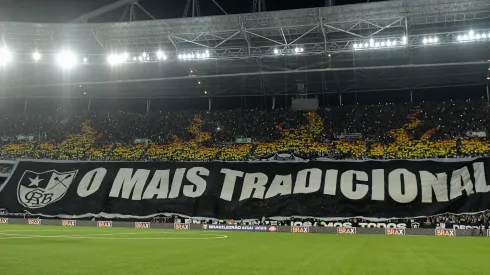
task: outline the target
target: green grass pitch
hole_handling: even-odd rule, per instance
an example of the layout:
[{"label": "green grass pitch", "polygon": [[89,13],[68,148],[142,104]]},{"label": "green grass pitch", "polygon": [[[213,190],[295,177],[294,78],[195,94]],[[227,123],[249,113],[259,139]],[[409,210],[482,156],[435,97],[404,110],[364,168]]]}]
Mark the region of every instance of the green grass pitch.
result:
[{"label": "green grass pitch", "polygon": [[169,230],[39,226],[0,225],[0,275],[87,274],[91,275],[108,274],[180,275],[187,274],[228,275],[263,274],[271,275],[310,274],[408,274],[412,275],[427,274],[490,274],[490,238],[415,236],[295,234],[285,233],[179,231]]}]

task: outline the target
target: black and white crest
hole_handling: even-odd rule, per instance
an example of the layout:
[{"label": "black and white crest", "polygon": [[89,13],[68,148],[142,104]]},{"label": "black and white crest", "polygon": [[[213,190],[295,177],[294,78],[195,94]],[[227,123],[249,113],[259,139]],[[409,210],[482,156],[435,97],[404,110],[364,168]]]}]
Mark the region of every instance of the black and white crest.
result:
[{"label": "black and white crest", "polygon": [[26,207],[34,209],[44,207],[57,201],[63,198],[76,175],[78,170],[66,172],[59,172],[55,170],[51,170],[39,173],[26,169],[18,183],[18,192],[17,194],[19,203]]}]

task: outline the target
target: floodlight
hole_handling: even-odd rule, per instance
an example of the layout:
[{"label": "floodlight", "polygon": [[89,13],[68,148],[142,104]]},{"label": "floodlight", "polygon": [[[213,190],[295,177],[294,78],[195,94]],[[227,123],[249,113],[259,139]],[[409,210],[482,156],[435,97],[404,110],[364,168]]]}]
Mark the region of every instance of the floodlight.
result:
[{"label": "floodlight", "polygon": [[304,48],[302,46],[300,49],[300,52],[304,52]]},{"label": "floodlight", "polygon": [[384,41],[382,41],[381,44],[382,48],[383,47],[386,45]]},{"label": "floodlight", "polygon": [[407,41],[407,37],[405,36],[403,36],[402,39],[403,41]]},{"label": "floodlight", "polygon": [[41,59],[41,55],[40,53],[36,51],[36,53],[35,51],[32,55],[33,60],[37,62],[38,61]]},{"label": "floodlight", "polygon": [[137,57],[133,57],[133,61],[137,61]]},{"label": "floodlight", "polygon": [[374,39],[371,38],[369,42],[371,44],[375,43],[374,42]]},{"label": "floodlight", "polygon": [[157,54],[157,59],[161,60],[162,58],[163,60],[164,55],[165,54],[161,51],[158,51]]},{"label": "floodlight", "polygon": [[60,67],[64,69],[70,69],[72,68],[78,63],[77,56],[73,53],[69,51],[61,51],[57,56],[57,62]]},{"label": "floodlight", "polygon": [[114,60],[114,55],[110,54],[112,55],[107,56],[107,62],[112,65],[115,61]]},{"label": "floodlight", "polygon": [[274,54],[278,54],[279,52],[279,50],[278,49],[274,49]]},{"label": "floodlight", "polygon": [[299,48],[295,48],[294,50],[297,54],[299,52]]},{"label": "floodlight", "polygon": [[488,37],[487,36],[484,32],[482,35],[482,39],[483,37],[484,39]]},{"label": "floodlight", "polygon": [[481,39],[481,35],[479,34],[477,34],[476,37],[476,39]]},{"label": "floodlight", "polygon": [[207,50],[205,51],[206,55],[209,55],[210,54],[209,50]]},{"label": "floodlight", "polygon": [[83,59],[84,64],[85,63],[89,62],[88,61],[88,60],[85,56]]},{"label": "floodlight", "polygon": [[467,40],[468,38],[469,37],[465,34],[464,36],[463,34],[463,40]]},{"label": "floodlight", "polygon": [[463,39],[461,35],[458,35],[457,38],[458,41],[461,41]]},{"label": "floodlight", "polygon": [[368,46],[367,42],[366,44],[365,42],[364,47],[367,48]]},{"label": "floodlight", "polygon": [[178,57],[178,59],[182,59],[183,58],[182,54],[179,54]]},{"label": "floodlight", "polygon": [[13,56],[9,49],[6,47],[5,47],[0,50],[0,65],[5,65],[13,60]]},{"label": "floodlight", "polygon": [[355,48],[355,50],[358,46],[356,42],[354,45],[353,43],[353,48]]},{"label": "floodlight", "polygon": [[143,60],[143,56],[139,56],[138,59],[141,63]]},{"label": "floodlight", "polygon": [[427,44],[428,43],[428,39],[426,38],[424,38],[423,41],[424,44]]},{"label": "floodlight", "polygon": [[377,41],[375,44],[375,47],[379,47],[380,45],[379,41],[378,43]]},{"label": "floodlight", "polygon": [[469,38],[472,39],[474,38],[474,33],[471,29],[469,32]]},{"label": "floodlight", "polygon": [[122,55],[122,59],[125,61],[129,59],[129,54],[126,52],[125,51]]},{"label": "floodlight", "polygon": [[111,65],[117,65],[123,62],[123,56],[121,55],[114,54],[110,54],[107,58],[108,63]]},{"label": "floodlight", "polygon": [[439,41],[438,37],[434,37],[433,40],[434,43],[438,43]]}]

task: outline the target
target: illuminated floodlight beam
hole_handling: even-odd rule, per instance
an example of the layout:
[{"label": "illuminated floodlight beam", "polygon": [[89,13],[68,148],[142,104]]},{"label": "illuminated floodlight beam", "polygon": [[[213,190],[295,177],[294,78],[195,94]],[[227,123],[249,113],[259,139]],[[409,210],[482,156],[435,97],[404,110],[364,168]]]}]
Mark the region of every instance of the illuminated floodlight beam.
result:
[{"label": "illuminated floodlight beam", "polygon": [[13,55],[11,51],[6,47],[2,47],[4,48],[0,49],[0,65],[5,65],[13,61]]},{"label": "illuminated floodlight beam", "polygon": [[63,51],[58,54],[56,58],[56,61],[59,66],[64,69],[70,69],[74,67],[78,63],[77,56],[73,53],[69,51]]},{"label": "illuminated floodlight beam", "polygon": [[129,54],[125,52],[126,53],[120,54],[110,54],[107,58],[108,63],[111,65],[117,65],[121,64],[125,62],[129,59]]},{"label": "illuminated floodlight beam", "polygon": [[162,51],[158,51],[156,55],[158,60],[166,60],[167,58],[167,57]]},{"label": "illuminated floodlight beam", "polygon": [[40,53],[36,51],[36,53],[35,51],[32,55],[32,59],[37,62],[38,61],[41,59],[41,55]]}]

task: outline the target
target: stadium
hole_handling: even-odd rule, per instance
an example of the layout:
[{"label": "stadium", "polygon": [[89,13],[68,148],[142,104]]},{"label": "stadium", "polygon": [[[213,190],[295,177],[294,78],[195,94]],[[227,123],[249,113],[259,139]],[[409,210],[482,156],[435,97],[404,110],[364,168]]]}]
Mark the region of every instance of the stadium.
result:
[{"label": "stadium", "polygon": [[110,0],[36,3],[28,0],[0,4],[0,139],[0,274],[129,274],[267,274],[325,273],[342,274],[488,274],[485,261],[490,253],[490,145],[486,132],[490,125],[490,4],[489,0],[286,1],[164,0]]}]

